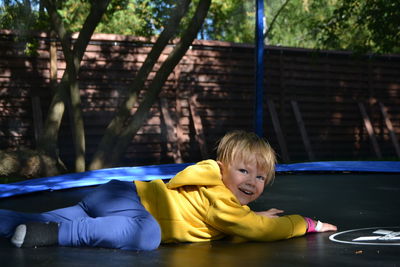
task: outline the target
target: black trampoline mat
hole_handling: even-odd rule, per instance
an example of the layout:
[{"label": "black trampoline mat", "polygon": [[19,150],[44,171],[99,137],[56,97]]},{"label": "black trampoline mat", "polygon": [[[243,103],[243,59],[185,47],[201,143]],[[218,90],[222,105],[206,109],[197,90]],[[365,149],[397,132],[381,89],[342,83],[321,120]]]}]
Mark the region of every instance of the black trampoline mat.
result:
[{"label": "black trampoline mat", "polygon": [[[258,242],[235,243],[224,241],[162,245],[156,251],[144,252],[124,251],[111,249],[52,247],[46,248],[20,249],[12,247],[7,239],[0,239],[0,250],[1,266],[188,266],[192,267],[199,266],[321,266],[400,266],[400,245],[396,245],[397,241],[377,241],[385,244],[353,244],[334,242],[329,239],[333,233],[310,234],[305,236],[282,241],[257,243]],[[350,231],[350,236],[339,237],[345,240],[350,241],[361,236],[379,236],[372,231],[383,230],[391,232],[389,236],[397,236],[396,232],[400,230],[400,174],[370,174],[360,173],[358,174],[300,174],[278,175],[273,185],[266,188],[265,193],[251,206],[256,210],[265,210],[273,207],[285,210],[285,214],[299,214],[337,225],[340,233]],[[37,193],[0,200],[0,208],[22,211],[40,212],[73,205],[94,188],[80,188],[69,190]],[[352,231],[362,228],[361,232]]]}]

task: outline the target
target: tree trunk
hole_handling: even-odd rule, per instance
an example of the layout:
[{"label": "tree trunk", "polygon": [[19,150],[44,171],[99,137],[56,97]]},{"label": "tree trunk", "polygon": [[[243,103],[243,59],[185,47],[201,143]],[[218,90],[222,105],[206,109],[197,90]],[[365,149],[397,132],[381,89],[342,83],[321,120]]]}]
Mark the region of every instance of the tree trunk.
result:
[{"label": "tree trunk", "polygon": [[177,4],[172,13],[173,14],[148,55],[131,85],[128,97],[120,107],[116,115],[108,126],[89,167],[92,170],[102,168],[106,166],[107,156],[122,134],[125,123],[129,118],[131,110],[137,102],[137,96],[140,90],[143,88],[149,74],[170,40],[175,36],[178,31],[180,22],[187,12],[191,0],[180,0]]},{"label": "tree trunk", "polygon": [[138,109],[135,113],[127,128],[122,133],[112,151],[110,163],[113,165],[117,163],[131,141],[133,135],[135,135],[142,125],[144,121],[148,116],[151,107],[155,102],[165,82],[170,74],[185,54],[195,38],[201,27],[208,12],[212,0],[200,0],[194,15],[190,23],[183,34],[180,41],[162,65],[150,85]]},{"label": "tree trunk", "polygon": [[42,1],[48,11],[51,20],[60,39],[66,61],[66,69],[61,82],[57,87],[51,103],[44,127],[43,134],[38,143],[38,149],[53,157],[58,158],[58,133],[68,96],[71,104],[71,120],[73,132],[74,147],[76,159],[75,162],[75,170],[78,172],[85,170],[85,139],[83,118],[80,105],[81,103],[77,75],[78,75],[81,61],[87,46],[94,31],[101,19],[111,0],[100,0],[91,6],[90,12],[81,30],[78,38],[72,51],[70,42],[71,36],[66,31],[62,21],[57,12],[54,1],[46,0]]}]

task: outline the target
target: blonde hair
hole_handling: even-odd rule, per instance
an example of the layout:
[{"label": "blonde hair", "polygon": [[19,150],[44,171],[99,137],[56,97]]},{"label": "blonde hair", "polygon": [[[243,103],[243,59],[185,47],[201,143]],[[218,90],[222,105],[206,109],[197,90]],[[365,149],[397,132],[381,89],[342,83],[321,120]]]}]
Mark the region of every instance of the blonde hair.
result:
[{"label": "blonde hair", "polygon": [[272,182],[275,176],[275,171],[276,157],[274,151],[267,141],[261,138],[254,133],[237,130],[226,134],[219,142],[217,148],[217,156],[216,160],[220,161],[224,164],[231,164],[235,160],[243,161],[246,163],[250,163],[250,161],[255,160],[258,168],[265,172],[266,178],[265,183],[266,185]]}]

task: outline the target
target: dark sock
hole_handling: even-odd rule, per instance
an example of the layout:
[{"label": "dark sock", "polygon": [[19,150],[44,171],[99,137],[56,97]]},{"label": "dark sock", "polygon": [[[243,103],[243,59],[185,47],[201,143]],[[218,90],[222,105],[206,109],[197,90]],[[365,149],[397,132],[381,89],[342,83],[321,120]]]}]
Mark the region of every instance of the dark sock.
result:
[{"label": "dark sock", "polygon": [[31,247],[52,246],[58,244],[58,224],[53,222],[27,222],[29,223],[22,224],[17,227],[11,240],[14,245],[18,247]]}]

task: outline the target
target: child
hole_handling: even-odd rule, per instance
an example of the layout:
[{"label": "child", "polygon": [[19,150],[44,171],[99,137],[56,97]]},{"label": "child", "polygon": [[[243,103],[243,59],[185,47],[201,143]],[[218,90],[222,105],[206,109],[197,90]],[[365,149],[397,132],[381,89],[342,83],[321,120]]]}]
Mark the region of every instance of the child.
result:
[{"label": "child", "polygon": [[300,236],[310,232],[336,231],[336,226],[297,215],[277,216],[283,211],[275,209],[259,212],[252,212],[247,204],[257,199],[263,191],[265,186],[274,179],[275,155],[271,147],[265,141],[254,134],[241,131],[235,131],[224,136],[219,143],[217,150],[217,160],[206,160],[190,166],[180,172],[166,184],[161,179],[148,182],[123,182],[115,180],[99,187],[80,202],[74,206],[38,214],[31,214],[4,210],[0,210],[0,235],[11,238],[13,244],[18,247],[29,247],[57,245],[78,247],[82,246],[116,248],[128,250],[149,250],[156,249],[160,243],[179,242],[198,242],[216,240],[228,236],[239,237],[246,240],[263,241],[271,241]]}]

